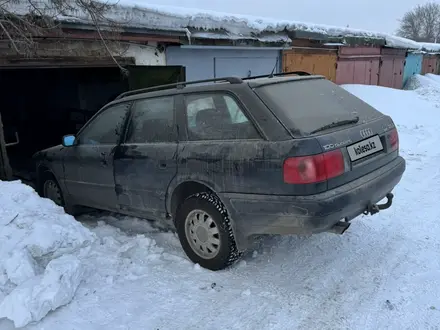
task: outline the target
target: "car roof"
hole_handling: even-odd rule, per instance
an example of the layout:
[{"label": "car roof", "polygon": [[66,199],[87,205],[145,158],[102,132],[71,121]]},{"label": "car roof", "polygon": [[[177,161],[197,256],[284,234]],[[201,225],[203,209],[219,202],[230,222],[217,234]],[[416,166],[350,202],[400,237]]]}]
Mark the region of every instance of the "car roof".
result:
[{"label": "car roof", "polygon": [[281,77],[263,78],[259,78],[246,80],[251,88],[255,88],[260,87],[264,85],[268,85],[286,82],[291,81],[299,81],[321,79],[325,79],[325,77],[320,75],[310,75],[306,76],[287,76]]},{"label": "car roof", "polygon": [[253,77],[246,78],[228,77],[204,80],[181,82],[175,84],[155,86],[155,87],[135,90],[123,93],[114,100],[106,105],[107,106],[123,102],[131,101],[143,98],[147,98],[165,96],[171,96],[182,93],[182,92],[187,93],[208,91],[223,90],[228,86],[241,86],[245,88],[249,87],[253,88],[290,81],[299,81],[315,79],[325,79],[325,77],[318,75],[296,76],[278,76],[274,75],[273,77],[266,76],[262,77],[261,76],[253,78]]}]

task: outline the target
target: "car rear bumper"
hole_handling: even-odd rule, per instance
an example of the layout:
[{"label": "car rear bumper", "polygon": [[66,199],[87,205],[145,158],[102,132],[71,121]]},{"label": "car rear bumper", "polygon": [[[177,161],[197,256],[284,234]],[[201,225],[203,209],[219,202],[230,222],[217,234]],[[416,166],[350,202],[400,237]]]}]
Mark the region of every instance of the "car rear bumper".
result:
[{"label": "car rear bumper", "polygon": [[400,181],[406,166],[405,160],[400,156],[386,165],[364,176],[349,183],[323,193],[307,196],[285,196],[242,194],[221,194],[222,199],[226,205],[231,217],[234,221],[238,240],[244,239],[255,234],[307,234],[327,231],[342,219],[351,220],[363,213],[370,204],[375,204],[382,200]]}]

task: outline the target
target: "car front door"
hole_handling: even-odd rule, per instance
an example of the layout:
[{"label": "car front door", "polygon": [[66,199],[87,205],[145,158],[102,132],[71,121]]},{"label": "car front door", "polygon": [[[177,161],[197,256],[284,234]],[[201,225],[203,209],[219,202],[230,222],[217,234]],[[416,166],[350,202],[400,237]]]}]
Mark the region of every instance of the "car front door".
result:
[{"label": "car front door", "polygon": [[121,210],[154,220],[161,219],[165,216],[165,204],[167,188],[177,173],[177,131],[175,123],[175,106],[176,102],[174,96],[165,96],[138,100],[134,103],[127,129],[125,140],[116,150],[114,159],[116,188],[119,206]]},{"label": "car front door", "polygon": [[76,136],[74,145],[67,148],[63,161],[64,168],[65,183],[73,204],[111,210],[117,210],[117,201],[115,189],[113,157],[117,146],[119,145],[131,104],[132,103],[122,103],[108,107],[101,111],[85,125],[83,129]]}]

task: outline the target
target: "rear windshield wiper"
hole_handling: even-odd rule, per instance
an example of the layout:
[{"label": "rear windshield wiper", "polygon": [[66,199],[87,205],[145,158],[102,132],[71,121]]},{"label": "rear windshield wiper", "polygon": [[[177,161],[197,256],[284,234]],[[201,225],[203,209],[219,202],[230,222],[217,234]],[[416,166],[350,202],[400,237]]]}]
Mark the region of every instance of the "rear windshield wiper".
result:
[{"label": "rear windshield wiper", "polygon": [[310,134],[312,134],[329,129],[345,125],[354,124],[359,122],[359,117],[354,117],[356,118],[351,119],[336,121],[329,124],[323,126],[310,132]]}]

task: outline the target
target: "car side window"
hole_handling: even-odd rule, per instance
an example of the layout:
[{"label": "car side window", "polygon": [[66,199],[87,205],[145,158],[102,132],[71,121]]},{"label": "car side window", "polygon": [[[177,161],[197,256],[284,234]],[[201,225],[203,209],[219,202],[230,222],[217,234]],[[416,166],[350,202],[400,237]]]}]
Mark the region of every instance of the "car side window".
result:
[{"label": "car side window", "polygon": [[198,97],[190,96],[187,98],[188,102],[186,104],[188,124],[188,127],[193,128],[197,127],[196,126],[196,116],[198,112],[203,110],[215,108],[213,96],[200,96]]},{"label": "car side window", "polygon": [[237,103],[234,99],[227,95],[223,96],[223,97],[226,103],[226,105],[231,116],[232,123],[243,123],[248,121],[248,120],[242,111]]},{"label": "car side window", "polygon": [[166,142],[173,142],[177,140],[176,132],[174,123],[175,101],[173,96],[162,97],[147,99],[136,101],[133,107],[133,113],[129,124],[125,143],[143,143]]},{"label": "car side window", "polygon": [[123,130],[123,127],[129,111],[131,103],[122,103],[110,107],[106,109],[96,117],[87,125],[79,135],[78,142],[81,145],[118,144]]},{"label": "car side window", "polygon": [[185,101],[187,122],[188,134],[189,140],[195,141],[200,140],[223,140],[246,139],[260,139],[261,137],[251,121],[247,118],[237,101],[231,96],[225,93],[217,93],[208,94],[191,94],[185,95]]}]

